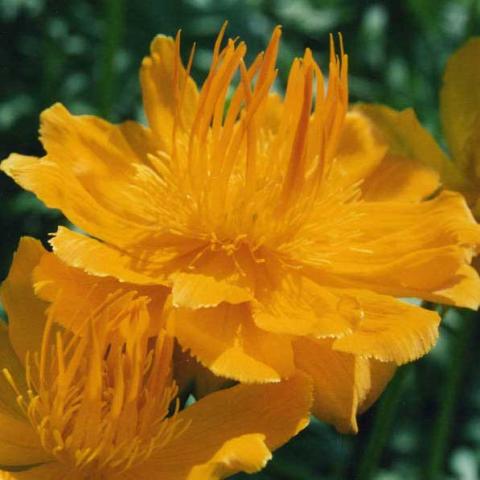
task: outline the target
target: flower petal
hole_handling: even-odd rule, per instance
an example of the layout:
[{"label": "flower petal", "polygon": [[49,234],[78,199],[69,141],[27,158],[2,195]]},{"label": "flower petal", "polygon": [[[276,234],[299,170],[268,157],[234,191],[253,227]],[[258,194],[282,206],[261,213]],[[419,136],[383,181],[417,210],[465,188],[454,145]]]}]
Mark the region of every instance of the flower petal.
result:
[{"label": "flower petal", "polygon": [[237,472],[242,471],[248,473],[254,473],[262,469],[271,458],[272,454],[264,442],[265,436],[260,434],[248,434],[226,441],[223,445],[213,456],[208,462],[194,467],[188,476],[188,480],[217,480],[225,478]]},{"label": "flower petal", "polygon": [[423,128],[412,109],[406,109],[400,112],[383,105],[363,104],[356,107],[362,114],[368,117],[375,126],[380,136],[389,146],[389,153],[417,163],[423,172],[429,167],[438,172],[443,183],[449,188],[463,190],[469,181],[458,168],[449,159],[443,152],[429,132]]},{"label": "flower petal", "polygon": [[313,414],[320,419],[335,426],[337,430],[343,433],[356,433],[358,429],[356,417],[359,404],[367,397],[371,384],[368,360],[349,354],[332,350],[332,340],[316,340],[305,338],[299,338],[293,343],[295,355],[295,363],[298,369],[311,376],[314,386],[314,397]]},{"label": "flower petal", "polygon": [[359,413],[362,413],[368,409],[377,400],[393,377],[397,369],[396,363],[390,362],[381,362],[371,358],[369,362],[370,370],[370,380],[371,384],[366,396],[360,403],[358,409]]},{"label": "flower petal", "polygon": [[212,307],[224,302],[235,304],[246,302],[253,298],[254,282],[254,275],[253,268],[241,253],[234,258],[221,252],[205,252],[195,264],[190,273],[185,271],[173,274],[170,278],[173,284],[172,291],[172,302],[175,307],[197,308]]},{"label": "flower petal", "polygon": [[0,168],[24,188],[35,193],[48,207],[60,209],[75,225],[95,236],[118,245],[123,245],[135,242],[158,225],[158,213],[152,206],[152,197],[159,189],[160,178],[151,164],[147,152],[155,152],[156,147],[150,140],[150,135],[141,125],[131,122],[116,126],[92,116],[73,116],[59,103],[41,113],[41,140],[48,154],[41,159],[13,154],[2,163]]},{"label": "flower petal", "polygon": [[213,276],[209,276],[201,274],[192,274],[182,272],[174,274],[171,278],[173,283],[172,294],[172,300],[175,307],[183,307],[195,309],[215,306],[222,302],[226,302],[232,304],[236,304],[246,302],[252,298],[252,293],[246,288],[239,286],[228,280],[217,279]]},{"label": "flower petal", "polygon": [[305,276],[285,269],[270,270],[270,274],[261,282],[256,294],[256,300],[253,304],[252,312],[255,323],[260,328],[273,333],[302,336],[309,335],[319,338],[341,336],[352,330],[352,325],[349,318],[342,315],[338,298],[328,288],[322,287]]},{"label": "flower petal", "polygon": [[479,301],[478,297],[480,290],[480,278],[478,274],[478,268],[476,269],[468,265],[464,265],[460,267],[456,273],[456,279],[451,283],[453,285],[435,293],[438,302],[458,306],[469,308],[476,311],[479,307]]},{"label": "flower petal", "polygon": [[176,238],[168,238],[167,245],[161,246],[154,243],[147,245],[136,245],[137,249],[125,250],[72,231],[64,227],[60,227],[50,242],[56,255],[66,264],[78,268],[99,277],[112,276],[123,282],[142,285],[172,285],[169,277],[173,272],[186,269],[197,251],[199,244],[188,239]]},{"label": "flower petal", "polygon": [[37,296],[50,303],[50,309],[55,311],[55,321],[74,331],[85,326],[85,320],[93,312],[100,308],[110,298],[123,296],[129,294],[133,298],[143,296],[149,299],[147,307],[151,321],[151,335],[157,335],[163,323],[163,307],[168,293],[167,289],[161,286],[136,285],[120,281],[112,277],[100,277],[91,275],[80,269],[67,266],[54,254],[45,252],[35,269],[34,274],[35,289]]},{"label": "flower petal", "polygon": [[185,70],[181,62],[179,51],[179,45],[170,37],[159,35],[151,42],[151,53],[149,57],[144,58],[140,73],[144,107],[149,124],[155,134],[161,141],[162,148],[169,154],[172,150],[172,139],[175,123],[177,128],[187,131],[192,125],[198,104],[198,92],[195,83]]},{"label": "flower petal", "polygon": [[39,241],[29,237],[22,237],[12,263],[9,273],[0,290],[0,297],[8,315],[9,323],[8,333],[12,347],[21,363],[24,364],[27,351],[33,352],[38,350],[40,346],[45,322],[45,310],[48,305],[35,295],[33,287],[33,271],[42,257],[46,252]]},{"label": "flower petal", "polygon": [[251,317],[251,313],[246,305],[232,305],[223,303],[216,307],[193,310],[181,308],[171,308],[167,322],[170,330],[176,337],[184,349],[190,349],[191,354],[217,375],[223,376],[244,382],[276,382],[291,375],[294,370],[292,349],[290,341],[287,337],[264,331],[255,326]]},{"label": "flower petal", "polygon": [[17,399],[17,394],[13,387],[7,379],[7,374],[13,382],[21,394],[26,395],[27,389],[25,378],[25,371],[16,354],[12,347],[9,336],[7,327],[0,321],[0,411],[2,414],[20,419],[24,418],[23,413],[18,404]]},{"label": "flower petal", "polygon": [[[462,282],[466,287],[464,266],[468,264],[478,247],[480,238],[480,228],[475,222],[463,198],[458,193],[444,192],[433,199],[416,204],[403,202],[366,202],[356,207],[357,220],[351,227],[357,232],[353,242],[336,250],[329,264],[318,267],[315,276],[319,283],[363,288],[398,297],[416,297],[434,301],[440,300],[461,305],[462,298],[467,299],[469,305],[480,302],[480,290],[474,299],[470,288],[467,296],[455,286]],[[298,256],[299,261],[309,262],[308,255]],[[473,273],[469,272],[468,276],[472,279]]]},{"label": "flower petal", "polygon": [[351,291],[345,293],[355,299],[356,307],[361,313],[356,327],[353,332],[333,341],[332,349],[386,362],[405,363],[416,359],[428,352],[434,345],[438,337],[438,327],[441,319],[436,312],[428,310],[385,296],[366,291]]},{"label": "flower petal", "polygon": [[26,396],[27,388],[25,380],[25,372],[10,344],[8,337],[8,332],[5,326],[0,325],[0,470],[9,470],[9,467],[26,466],[46,462],[51,460],[41,446],[37,435],[24,415],[17,402],[17,395],[13,388],[7,380],[4,371],[6,370],[20,393]]},{"label": "flower petal", "polygon": [[[230,453],[236,461],[228,473],[244,469],[249,472],[266,460],[267,453],[264,447],[260,444],[258,435],[264,436],[266,447],[271,451],[279,447],[308,425],[308,415],[311,404],[311,383],[305,375],[298,374],[290,379],[277,384],[259,385],[240,385],[211,394],[179,413],[174,419],[182,421],[186,428],[163,448],[153,454],[149,463],[139,467],[138,472],[144,478],[167,478],[171,480],[181,480],[199,478],[188,476],[196,465],[205,465],[218,455],[225,473],[227,468],[225,461]],[[255,439],[255,445],[261,450],[252,458],[249,454],[249,447],[244,443],[247,438]],[[199,477],[207,479],[212,477]]]},{"label": "flower petal", "polygon": [[387,145],[374,136],[372,123],[363,115],[357,111],[352,111],[347,113],[344,124],[338,147],[337,157],[333,165],[330,177],[328,181],[332,182],[336,185],[351,185],[363,180],[367,177],[381,164],[387,150]]},{"label": "flower petal", "polygon": [[443,86],[440,93],[440,110],[443,130],[455,163],[467,179],[475,171],[476,177],[480,176],[480,88],[480,66],[478,60],[480,53],[480,38],[472,38],[454,54],[450,58],[447,64],[445,72]]},{"label": "flower petal", "polygon": [[48,155],[53,157],[58,164],[70,168],[75,175],[86,185],[94,190],[107,187],[100,181],[125,181],[127,176],[132,173],[132,166],[136,164],[149,164],[148,154],[156,151],[155,138],[150,131],[138,123],[130,121],[117,125],[112,124],[98,117],[90,115],[73,115],[61,104],[57,103],[41,113],[40,139]]},{"label": "flower petal", "polygon": [[439,176],[437,172],[431,168],[420,164],[415,160],[393,154],[387,154],[384,159],[377,169],[366,179],[362,185],[363,198],[368,201],[383,201],[387,200],[416,201],[425,199],[439,188]]},{"label": "flower petal", "polygon": [[37,434],[27,420],[19,417],[14,417],[5,412],[0,407],[0,470],[5,470],[9,471],[22,466],[27,467],[52,461],[41,445]]},{"label": "flower petal", "polygon": [[158,267],[156,268],[150,263],[148,258],[143,259],[136,259],[124,252],[114,247],[70,230],[60,227],[55,236],[50,242],[56,255],[68,265],[81,269],[90,274],[101,277],[112,276],[122,281],[143,285],[163,284],[167,280]]}]

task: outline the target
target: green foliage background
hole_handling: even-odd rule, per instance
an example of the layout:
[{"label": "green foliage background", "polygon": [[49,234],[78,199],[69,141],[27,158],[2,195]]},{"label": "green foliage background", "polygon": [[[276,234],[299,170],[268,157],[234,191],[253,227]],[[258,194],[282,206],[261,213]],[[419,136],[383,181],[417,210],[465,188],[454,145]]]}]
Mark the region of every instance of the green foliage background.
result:
[{"label": "green foliage background", "polygon": [[[422,121],[439,139],[438,90],[446,58],[470,36],[480,34],[480,0],[389,0],[385,1],[349,0],[95,0],[0,0],[0,159],[11,153],[42,154],[37,137],[39,113],[54,102],[61,102],[76,113],[99,114],[113,121],[142,117],[137,68],[155,33],[174,34],[181,27],[185,52],[195,40],[197,48],[194,76],[200,81],[208,69],[212,44],[220,26],[226,18],[229,22],[228,35],[244,38],[253,54],[263,49],[274,26],[282,23],[284,33],[279,61],[280,77],[277,88],[282,89],[292,57],[301,55],[305,47],[311,47],[321,65],[327,65],[328,33],[342,31],[350,59],[350,85],[352,101],[382,102],[397,108],[414,107]],[[480,478],[480,377],[477,373],[479,330],[474,313],[448,311],[440,342],[429,356],[400,370],[379,403],[360,419],[360,435],[355,437],[341,436],[328,426],[315,421],[306,431],[277,453],[263,473],[247,478],[285,480],[337,479],[382,480],[413,479],[457,479],[472,480]],[[20,235],[32,235],[45,241],[63,219],[58,212],[46,210],[31,194],[21,191],[6,176],[0,175],[0,279],[4,279]]]}]

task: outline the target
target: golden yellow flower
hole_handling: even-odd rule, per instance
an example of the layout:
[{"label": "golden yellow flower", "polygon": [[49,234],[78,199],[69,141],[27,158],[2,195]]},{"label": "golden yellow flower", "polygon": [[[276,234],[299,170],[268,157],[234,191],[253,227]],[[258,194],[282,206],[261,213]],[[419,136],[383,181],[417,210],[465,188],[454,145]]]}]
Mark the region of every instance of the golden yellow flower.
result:
[{"label": "golden yellow flower", "polygon": [[[153,338],[149,333],[150,325],[148,297],[118,290],[105,297],[102,304],[79,309],[81,329],[77,334],[61,328],[57,322],[63,323],[61,304],[53,302],[45,315],[45,304],[34,295],[31,276],[32,268],[46,256],[51,258],[35,240],[26,238],[22,240],[9,275],[2,288],[2,299],[7,307],[9,326],[0,325],[0,367],[3,373],[0,379],[0,470],[11,471],[11,478],[19,480],[125,480],[162,478],[167,480],[218,480],[239,471],[253,472],[262,468],[271,456],[270,452],[306,426],[311,402],[311,386],[307,376],[298,375],[276,385],[241,385],[212,394],[180,412],[175,398],[177,390],[171,379],[172,340],[161,328]],[[80,299],[72,295],[71,301],[80,304]]]},{"label": "golden yellow flower", "polygon": [[440,92],[440,116],[443,131],[451,159],[440,148],[429,133],[419,123],[412,108],[399,112],[385,106],[375,105],[363,105],[358,108],[371,119],[388,143],[392,152],[406,158],[408,162],[420,164],[438,171],[444,186],[462,193],[466,198],[476,217],[480,217],[480,65],[480,36],[471,39],[449,58],[444,74],[443,85]]},{"label": "golden yellow flower", "polygon": [[377,136],[370,121],[361,112],[348,112],[347,56],[331,49],[328,84],[309,50],[292,64],[284,97],[272,92],[280,33],[276,28],[267,49],[247,67],[244,63],[245,43],[231,40],[221,49],[223,30],[215,44],[211,69],[200,91],[189,75],[192,57],[185,69],[179,56],[179,39],[156,36],[141,69],[141,81],[148,128],[130,121],[117,126],[92,116],[73,116],[62,105],[55,105],[41,115],[41,139],[47,153],[42,159],[12,154],[0,168],[51,207],[58,208],[89,236],[60,227],[52,243],[56,255],[68,264],[99,277],[114,277],[122,282],[146,286],[164,285],[170,288],[168,328],[182,346],[217,375],[244,382],[278,382],[300,370],[312,377],[315,387],[314,413],[343,431],[357,431],[356,414],[375,401],[398,365],[419,358],[436,343],[439,315],[401,301],[397,297],[413,297],[476,308],[480,300],[480,281],[469,264],[479,245],[480,232],[461,195],[446,191],[436,194],[440,180],[433,170],[401,162]]}]

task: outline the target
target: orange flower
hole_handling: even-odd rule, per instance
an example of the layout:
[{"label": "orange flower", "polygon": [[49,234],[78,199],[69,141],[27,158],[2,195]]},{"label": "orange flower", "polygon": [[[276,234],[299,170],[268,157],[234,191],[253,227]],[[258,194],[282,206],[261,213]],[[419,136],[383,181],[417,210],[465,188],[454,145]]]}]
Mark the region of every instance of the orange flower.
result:
[{"label": "orange flower", "polygon": [[[218,480],[239,471],[253,472],[262,468],[271,456],[270,450],[278,447],[307,425],[311,401],[310,380],[301,374],[276,385],[242,385],[210,395],[180,412],[175,400],[177,389],[171,378],[172,339],[160,328],[155,337],[149,335],[150,321],[147,305],[149,298],[118,290],[103,298],[103,304],[80,310],[82,329],[75,333],[59,328],[58,323],[64,324],[62,304],[53,302],[46,316],[43,312],[45,304],[34,295],[30,276],[32,269],[44,256],[50,257],[35,240],[26,238],[22,240],[10,273],[1,290],[9,318],[9,329],[0,324],[0,364],[3,374],[0,378],[0,469],[13,472],[9,478],[20,480],[122,480],[162,478],[170,480]],[[101,294],[93,287],[92,299]],[[72,295],[71,301],[80,304],[79,299]]]},{"label": "orange flower", "polygon": [[[147,286],[164,285],[170,288],[168,327],[185,349],[216,374],[243,382],[277,382],[301,370],[311,375],[315,385],[314,413],[343,431],[357,431],[356,414],[374,402],[398,365],[425,355],[436,341],[439,315],[394,298],[413,297],[476,308],[480,300],[480,280],[470,264],[480,242],[480,232],[461,196],[450,192],[435,193],[440,183],[432,170],[404,164],[387,152],[387,144],[377,138],[368,119],[359,112],[347,113],[347,56],[331,49],[328,86],[310,51],[293,62],[284,98],[272,92],[280,31],[276,28],[265,53],[259,55],[247,69],[244,62],[246,44],[229,40],[221,50],[223,29],[215,45],[210,73],[199,91],[189,75],[192,56],[186,69],[179,60],[179,39],[156,36],[140,71],[148,128],[132,122],[114,126],[95,117],[72,115],[58,104],[41,114],[41,139],[47,153],[42,159],[13,154],[0,168],[52,207],[61,209],[70,220],[91,236],[60,228],[52,242],[55,253],[67,263],[96,276],[112,276],[123,282]],[[240,81],[226,100],[236,73]]]}]

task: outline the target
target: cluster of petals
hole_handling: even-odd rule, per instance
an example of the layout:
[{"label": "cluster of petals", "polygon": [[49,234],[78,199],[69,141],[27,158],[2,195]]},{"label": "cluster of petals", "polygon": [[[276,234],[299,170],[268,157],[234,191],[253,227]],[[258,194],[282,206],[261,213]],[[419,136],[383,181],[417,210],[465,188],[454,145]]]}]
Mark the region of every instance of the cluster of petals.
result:
[{"label": "cluster of petals", "polygon": [[[153,478],[148,472],[171,479],[221,478],[237,470],[254,471],[263,465],[270,452],[304,426],[313,388],[313,414],[344,432],[357,432],[357,414],[372,405],[398,366],[418,358],[430,350],[438,337],[439,314],[404,301],[405,296],[476,309],[480,302],[480,280],[471,263],[480,245],[480,231],[462,195],[442,188],[443,173],[427,161],[419,161],[416,148],[395,148],[395,139],[403,147],[403,128],[388,127],[394,112],[366,106],[348,109],[347,55],[331,46],[328,84],[308,48],[302,58],[293,60],[284,97],[273,91],[281,30],[276,28],[266,51],[245,65],[246,44],[229,39],[222,49],[223,29],[215,44],[210,71],[200,90],[190,76],[193,51],[186,67],[180,58],[180,38],[156,37],[139,71],[148,126],[129,121],[116,126],[94,116],[75,116],[59,104],[42,113],[40,135],[46,154],[41,158],[12,154],[0,168],[51,208],[60,209],[77,229],[60,228],[51,240],[53,254],[25,239],[3,292],[11,323],[4,333],[5,344],[17,354],[18,364],[7,365],[21,411],[3,417],[20,422],[17,430],[29,440],[25,450],[0,457],[0,465],[16,465],[24,457],[37,473],[17,478],[54,478],[49,469],[80,480],[102,466],[97,478]],[[205,396],[192,407],[170,413],[175,392],[169,367],[173,341],[218,377],[244,384]],[[87,428],[82,407],[95,396],[97,424],[109,432],[102,443],[98,431]],[[435,142],[423,139],[414,146],[425,153]],[[32,297],[32,306],[18,300],[22,288]],[[136,382],[129,375],[136,368],[148,373]],[[128,403],[127,390],[135,391],[134,405]],[[164,413],[153,422],[148,421],[154,410]],[[112,438],[129,434],[127,445]],[[21,286],[14,267],[23,268]],[[165,394],[154,398],[150,393],[158,388]],[[26,351],[41,352],[28,361]],[[71,352],[89,352],[82,360]],[[9,440],[0,438],[0,454]],[[26,390],[22,391],[18,378],[25,378]],[[45,382],[54,382],[54,390],[45,389]],[[23,308],[39,313],[32,318]]]},{"label": "cluster of petals", "polygon": [[[179,412],[178,392],[171,373],[173,340],[162,327],[152,335],[150,297],[126,285],[98,284],[86,274],[67,267],[36,240],[24,237],[21,242],[10,272],[2,287],[2,300],[9,316],[9,326],[0,329],[0,367],[3,373],[0,379],[0,466],[9,480],[118,480],[163,478],[171,480],[193,480],[220,479],[239,471],[255,472],[271,458],[271,452],[307,425],[312,385],[305,376],[297,375],[283,383],[264,385],[240,385],[209,395]],[[66,297],[56,296],[50,303],[47,299],[62,287],[69,291],[70,304],[62,304]],[[55,274],[60,272],[67,277],[61,285],[55,284]],[[51,274],[50,280],[41,274],[44,269]],[[75,315],[75,329],[69,329]]]}]

